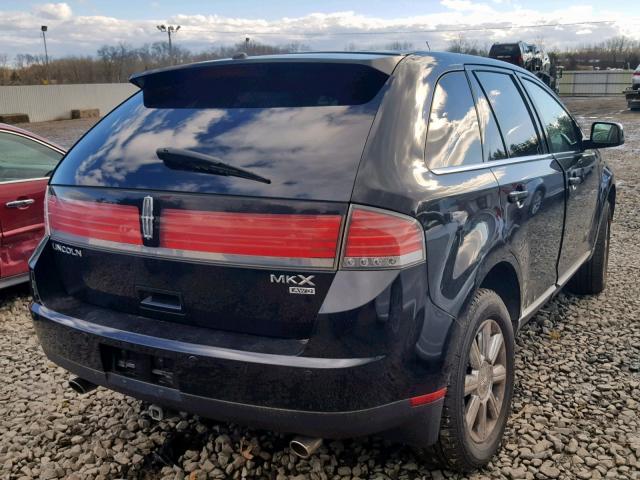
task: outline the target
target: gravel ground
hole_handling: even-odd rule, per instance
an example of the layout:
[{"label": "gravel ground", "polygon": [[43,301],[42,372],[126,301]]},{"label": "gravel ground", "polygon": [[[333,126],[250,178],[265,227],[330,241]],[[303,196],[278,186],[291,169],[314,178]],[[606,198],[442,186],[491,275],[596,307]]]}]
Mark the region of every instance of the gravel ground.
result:
[{"label": "gravel ground", "polygon": [[[428,460],[412,449],[387,443],[375,437],[326,444],[310,460],[299,460],[288,452],[288,436],[200,419],[183,413],[158,423],[147,418],[145,404],[101,388],[81,398],[65,386],[70,375],[47,360],[38,345],[28,313],[27,288],[16,288],[0,293],[0,479],[35,478],[79,478],[202,479],[206,478],[335,479],[342,478],[427,479],[460,478],[448,472],[430,469]],[[618,177],[618,203],[612,231],[609,286],[603,294],[591,298],[561,294],[549,304],[523,329],[517,340],[517,370],[514,402],[502,449],[490,466],[469,478],[544,479],[548,478],[613,479],[640,479],[640,225],[638,215],[640,175],[636,157],[640,151],[640,114],[625,111],[623,99],[572,99],[567,102],[586,124],[595,116],[620,120],[626,128],[627,145],[605,152]],[[87,123],[51,122],[28,126],[66,146],[87,127]]]},{"label": "gravel ground", "polygon": [[69,149],[81,135],[85,133],[88,129],[94,125],[98,119],[94,118],[86,118],[88,119],[65,120],[19,124],[15,126],[28,130],[49,139],[63,148]]}]

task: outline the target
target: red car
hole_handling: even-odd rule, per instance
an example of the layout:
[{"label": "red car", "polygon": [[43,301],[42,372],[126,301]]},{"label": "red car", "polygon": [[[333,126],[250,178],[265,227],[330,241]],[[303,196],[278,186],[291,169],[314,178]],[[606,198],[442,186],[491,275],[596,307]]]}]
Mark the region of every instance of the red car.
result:
[{"label": "red car", "polygon": [[51,173],[65,153],[64,149],[30,132],[8,125],[0,123],[0,288],[11,286],[28,280],[28,259],[44,234],[44,193]]}]

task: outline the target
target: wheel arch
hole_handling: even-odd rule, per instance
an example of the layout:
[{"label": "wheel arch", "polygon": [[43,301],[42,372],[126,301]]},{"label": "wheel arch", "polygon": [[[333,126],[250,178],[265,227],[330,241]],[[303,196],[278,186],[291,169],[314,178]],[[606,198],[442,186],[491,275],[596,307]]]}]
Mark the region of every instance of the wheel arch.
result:
[{"label": "wheel arch", "polygon": [[519,270],[515,259],[504,258],[486,263],[484,268],[479,272],[476,284],[476,289],[481,288],[489,289],[495,292],[501,298],[508,310],[515,332],[517,329],[522,310],[522,293]]}]

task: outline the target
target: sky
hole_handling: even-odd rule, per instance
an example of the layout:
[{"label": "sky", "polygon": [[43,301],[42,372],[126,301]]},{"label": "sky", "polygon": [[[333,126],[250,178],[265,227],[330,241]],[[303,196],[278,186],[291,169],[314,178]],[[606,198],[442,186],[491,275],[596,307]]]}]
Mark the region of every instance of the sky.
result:
[{"label": "sky", "polygon": [[[325,0],[321,1],[285,0],[173,0],[71,0],[51,3],[25,0],[0,0],[0,53],[12,57],[19,53],[41,54],[43,49],[40,25],[48,25],[47,46],[51,57],[58,58],[69,55],[93,55],[101,45],[123,42],[133,47],[167,38],[155,28],[159,24],[181,25],[174,39],[175,43],[195,51],[236,43],[248,37],[258,42],[271,44],[300,43],[313,50],[343,50],[348,44],[353,48],[381,48],[392,42],[408,42],[418,49],[445,49],[451,40],[461,35],[467,40],[482,46],[497,42],[523,40],[532,43],[541,43],[547,48],[561,48],[597,42],[621,34],[640,40],[640,15],[630,15],[638,4],[629,0],[605,1],[499,0]],[[605,21],[609,23],[575,23]]]}]

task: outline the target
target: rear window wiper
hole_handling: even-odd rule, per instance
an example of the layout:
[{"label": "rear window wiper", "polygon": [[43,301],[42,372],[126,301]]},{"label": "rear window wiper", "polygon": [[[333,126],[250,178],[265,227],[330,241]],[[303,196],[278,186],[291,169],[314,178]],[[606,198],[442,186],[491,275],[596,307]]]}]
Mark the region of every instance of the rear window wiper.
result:
[{"label": "rear window wiper", "polygon": [[268,184],[270,184],[271,180],[244,169],[227,164],[212,156],[184,149],[170,148],[157,148],[156,154],[168,168],[176,170],[190,171],[215,175],[240,177]]}]

